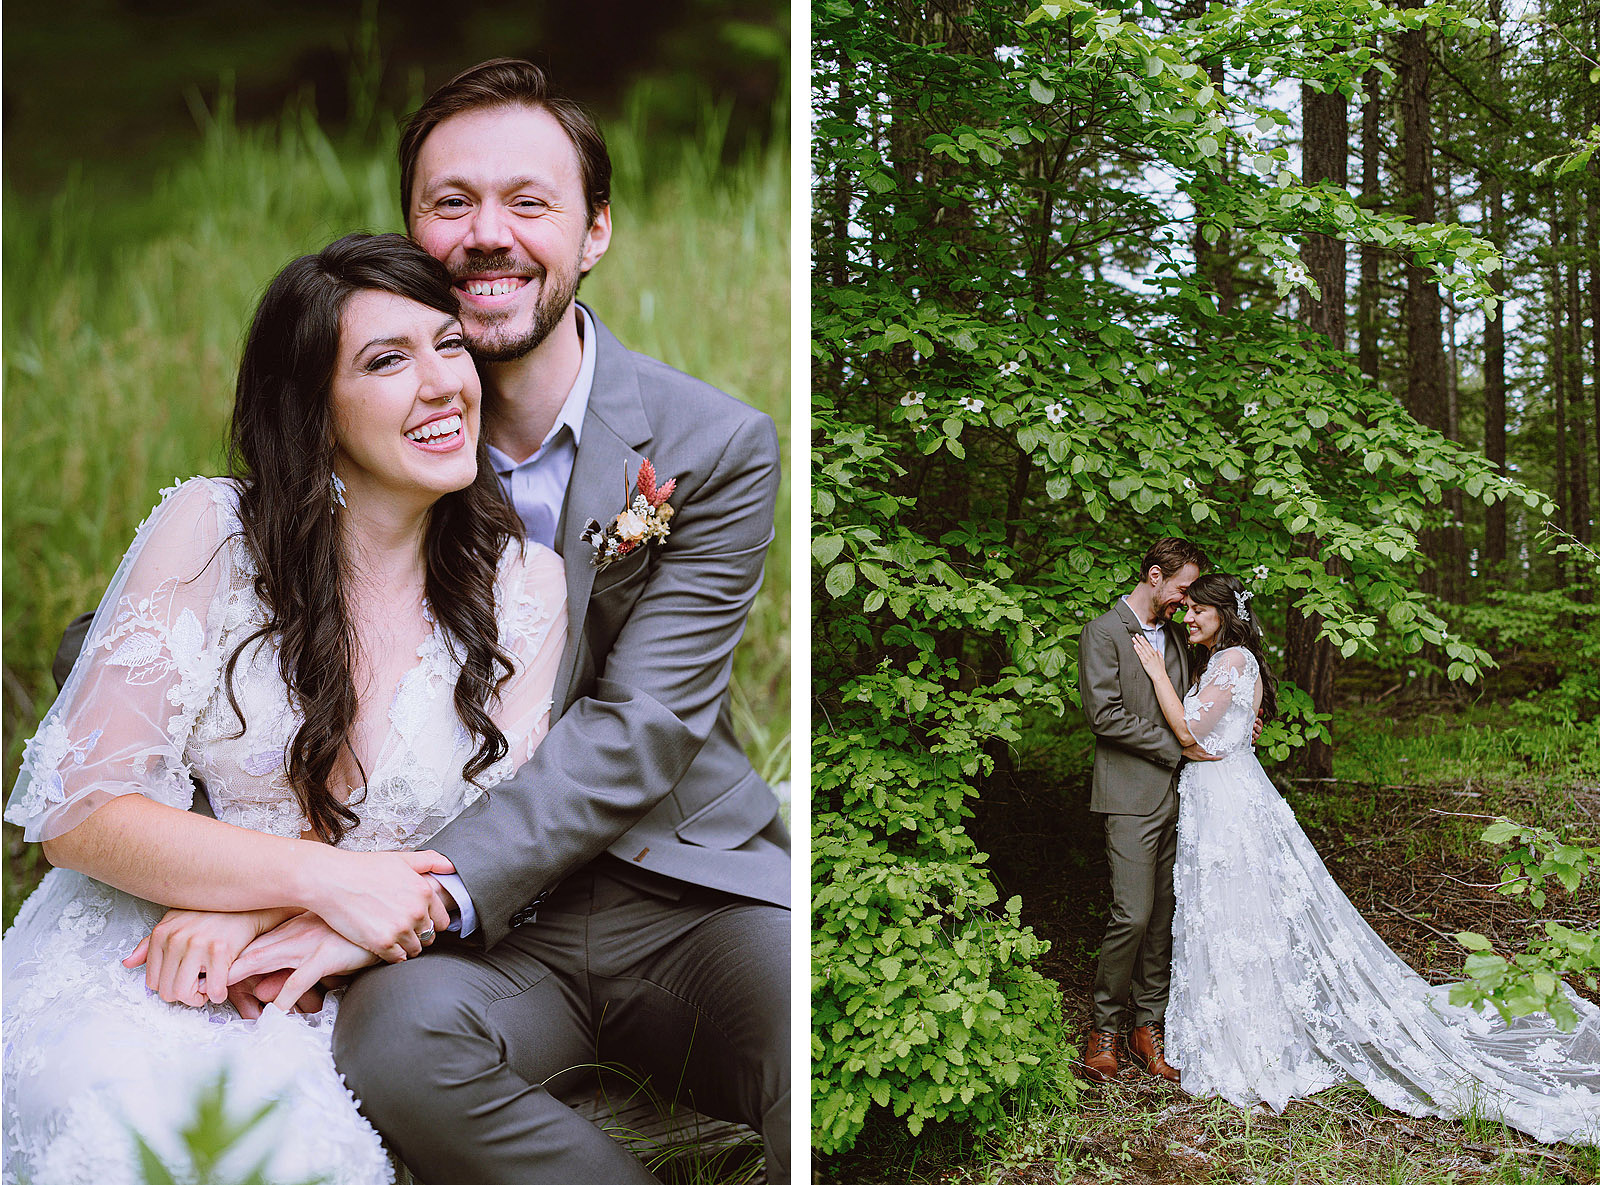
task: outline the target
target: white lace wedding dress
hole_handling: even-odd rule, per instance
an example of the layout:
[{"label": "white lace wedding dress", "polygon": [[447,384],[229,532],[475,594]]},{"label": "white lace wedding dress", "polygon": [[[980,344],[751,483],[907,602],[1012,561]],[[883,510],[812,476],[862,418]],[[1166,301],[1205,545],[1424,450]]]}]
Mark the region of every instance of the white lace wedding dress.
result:
[{"label": "white lace wedding dress", "polygon": [[1448,1003],[1449,985],[1431,986],[1383,943],[1337,886],[1254,755],[1250,734],[1261,693],[1256,659],[1244,648],[1215,653],[1196,688],[1185,699],[1185,718],[1199,743],[1222,760],[1187,764],[1181,775],[1171,1000],[1167,1020],[1167,1058],[1181,1071],[1182,1087],[1193,1095],[1222,1097],[1243,1108],[1262,1102],[1280,1112],[1288,1102],[1353,1078],[1384,1105],[1412,1115],[1479,1116],[1501,1120],[1546,1142],[1600,1143],[1600,1010],[1572,994],[1581,1022],[1575,1031],[1563,1034],[1546,1015],[1520,1018],[1511,1024]]},{"label": "white lace wedding dress", "polygon": [[[142,1180],[130,1132],[137,1131],[170,1166],[187,1163],[180,1132],[194,1117],[197,1097],[225,1070],[230,1114],[245,1115],[270,1098],[283,1100],[234,1160],[238,1169],[266,1157],[268,1181],[392,1182],[391,1162],[336,1074],[329,1050],[338,992],[316,1016],[269,1013],[251,1022],[226,1005],[195,1009],[165,1003],[145,989],[144,972],[120,965],[165,911],[75,872],[54,870],[29,899],[3,942],[4,1127],[0,1174],[7,1185],[105,1185]],[[297,838],[307,825],[283,773],[284,748],[299,724],[278,672],[275,646],[259,642],[240,659],[233,680],[244,732],[221,684],[226,659],[261,618],[250,557],[237,533],[236,487],[225,481],[197,478],[169,492],[137,534],[98,611],[80,662],[28,748],[5,818],[25,827],[29,841],[58,836],[116,795],[136,792],[180,809],[191,805],[191,773],[202,778],[219,820]],[[355,850],[417,848],[482,790],[463,781],[462,766],[477,744],[460,724],[451,698],[459,665],[442,630],[432,628],[414,656],[396,655],[397,682],[380,745],[374,736],[365,794],[354,806],[360,820],[340,845]],[[511,546],[501,563],[496,584],[500,639],[518,668],[491,712],[511,749],[479,782],[490,787],[526,761],[547,728],[551,687],[566,633],[561,560],[545,548]]]}]

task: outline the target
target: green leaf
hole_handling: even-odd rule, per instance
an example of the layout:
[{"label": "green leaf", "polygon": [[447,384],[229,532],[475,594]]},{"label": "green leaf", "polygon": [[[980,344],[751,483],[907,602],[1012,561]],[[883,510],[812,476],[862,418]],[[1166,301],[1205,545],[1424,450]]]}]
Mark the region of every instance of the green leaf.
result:
[{"label": "green leaf", "polygon": [[1502,819],[1491,824],[1485,828],[1480,838],[1487,843],[1497,845],[1502,844],[1521,833],[1521,826],[1511,821]]},{"label": "green leaf", "polygon": [[1035,78],[1029,81],[1029,94],[1037,102],[1041,104],[1050,104],[1054,102],[1056,95],[1055,91]]},{"label": "green leaf", "polygon": [[837,565],[829,570],[824,581],[825,590],[833,597],[837,598],[845,595],[853,588],[856,582],[856,573],[854,565],[846,563]]},{"label": "green leaf", "polygon": [[843,547],[843,538],[837,535],[825,535],[814,540],[812,546],[812,555],[818,566],[825,567],[830,564],[836,559]]}]

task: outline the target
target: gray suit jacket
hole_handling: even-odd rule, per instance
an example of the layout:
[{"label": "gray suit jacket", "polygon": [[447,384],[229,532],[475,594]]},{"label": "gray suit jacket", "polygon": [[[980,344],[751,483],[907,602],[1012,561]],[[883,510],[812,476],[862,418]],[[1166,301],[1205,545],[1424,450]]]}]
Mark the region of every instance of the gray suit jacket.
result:
[{"label": "gray suit jacket", "polygon": [[[566,562],[569,634],[554,691],[552,728],[528,763],[440,831],[429,843],[453,862],[472,896],[486,946],[495,945],[559,880],[604,852],[676,880],[787,906],[789,890],[788,838],[773,793],[754,771],[734,736],[728,702],[732,654],[761,581],[779,483],[777,435],[771,418],[701,382],[627,349],[595,318],[598,340],[594,383],[556,540]],[[647,457],[662,483],[676,478],[670,535],[596,572],[580,535],[590,518],[606,523],[624,508],[624,470],[630,485]]]},{"label": "gray suit jacket", "polygon": [[[471,894],[486,947],[534,915],[539,900],[565,876],[605,852],[683,884],[703,885],[787,907],[789,898],[789,839],[772,792],[756,773],[734,736],[728,699],[732,654],[761,581],[779,485],[778,441],[772,419],[708,385],[624,348],[591,311],[598,337],[594,381],[556,541],[567,567],[568,639],[554,688],[551,729],[529,762],[435,835],[428,845],[452,860]],[[624,508],[624,469],[629,492],[644,458],[651,460],[661,484],[676,478],[670,535],[596,572],[580,534],[591,517],[605,524]],[[92,614],[70,625],[55,661],[58,683],[71,672]],[[202,791],[193,809],[211,813]]]},{"label": "gray suit jacket", "polygon": [[[1099,813],[1149,815],[1157,809],[1175,780],[1183,749],[1162,714],[1154,689],[1132,646],[1132,638],[1142,632],[1137,617],[1120,597],[1112,609],[1085,625],[1080,637],[1079,684],[1081,703],[1096,741],[1090,810]],[[1166,670],[1181,695],[1188,685],[1189,669],[1186,642],[1180,630],[1170,622],[1164,626],[1167,641],[1165,657]]]}]

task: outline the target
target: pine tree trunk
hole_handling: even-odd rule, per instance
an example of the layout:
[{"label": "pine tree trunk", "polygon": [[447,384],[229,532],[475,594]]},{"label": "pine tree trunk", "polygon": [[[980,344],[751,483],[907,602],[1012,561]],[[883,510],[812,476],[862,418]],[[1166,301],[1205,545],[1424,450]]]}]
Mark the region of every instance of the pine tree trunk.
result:
[{"label": "pine tree trunk", "polygon": [[[1378,336],[1379,248],[1373,243],[1363,242],[1360,249],[1360,277],[1358,289],[1358,368],[1375,384],[1379,381],[1380,357]],[[1362,112],[1362,176],[1361,205],[1369,211],[1378,209],[1382,202],[1379,169],[1380,147],[1380,92],[1382,77],[1375,67],[1364,73],[1363,87],[1366,97]]]},{"label": "pine tree trunk", "polygon": [[1589,262],[1588,281],[1589,322],[1591,331],[1590,372],[1593,407],[1591,422],[1598,478],[1600,478],[1600,202],[1596,198],[1596,182],[1588,187],[1585,239],[1586,249],[1585,256]]},{"label": "pine tree trunk", "polygon": [[[1346,100],[1340,92],[1320,93],[1302,84],[1303,139],[1303,177],[1308,184],[1326,181],[1343,188],[1348,184],[1349,126]],[[1346,350],[1346,244],[1323,234],[1310,234],[1302,250],[1302,257],[1321,294],[1314,300],[1308,291],[1301,296],[1300,317],[1310,332],[1325,336],[1333,350]],[[1332,712],[1337,655],[1330,641],[1322,637],[1323,619],[1317,614],[1305,614],[1292,602],[1286,614],[1285,651],[1287,677],[1311,697],[1314,712]],[[1293,768],[1299,776],[1313,778],[1332,777],[1332,745],[1319,739],[1311,741],[1297,753]],[[1316,536],[1308,533],[1295,539],[1294,554],[1316,561],[1321,559]],[[1329,575],[1338,576],[1338,561],[1334,559],[1323,564]]]},{"label": "pine tree trunk", "polygon": [[[1585,544],[1592,542],[1585,414],[1583,395],[1584,357],[1582,329],[1583,318],[1580,302],[1579,262],[1572,258],[1566,266],[1566,322],[1568,337],[1565,349],[1568,359],[1566,368],[1572,394],[1569,408],[1571,452],[1570,492],[1574,535]],[[1591,585],[1587,564],[1576,567],[1580,584]],[[1567,229],[1575,242],[1575,226],[1569,221]]]},{"label": "pine tree trunk", "polygon": [[[1506,407],[1504,322],[1505,268],[1492,272],[1489,282],[1496,301],[1495,311],[1486,317],[1484,347],[1485,456],[1503,476],[1506,472]],[[1482,570],[1493,580],[1502,580],[1505,574],[1507,555],[1507,521],[1505,501],[1497,500],[1487,506]],[[1486,178],[1489,240],[1504,257],[1506,244],[1503,181],[1499,173],[1500,153],[1494,153]],[[1493,95],[1501,94],[1503,44],[1500,37],[1501,0],[1491,0],[1490,90]]]},{"label": "pine tree trunk", "polygon": [[[1444,434],[1448,429],[1448,412],[1444,382],[1445,362],[1441,339],[1441,303],[1436,283],[1427,267],[1412,256],[1405,265],[1407,353],[1406,407],[1418,423]],[[1430,99],[1430,53],[1424,28],[1400,35],[1400,110],[1402,115],[1404,210],[1416,223],[1432,223],[1436,219]],[[1436,528],[1424,531],[1419,541],[1427,563],[1421,579],[1422,591],[1446,601],[1457,601],[1460,591],[1450,586],[1454,565],[1450,540],[1454,528]]]},{"label": "pine tree trunk", "polygon": [[[1490,286],[1497,302],[1494,313],[1486,317],[1484,346],[1485,455],[1503,476],[1506,472],[1507,451],[1504,310],[1505,288],[1504,268],[1491,274]],[[1507,557],[1507,518],[1505,501],[1497,500],[1486,508],[1484,571],[1493,579],[1503,578]],[[1498,175],[1491,173],[1488,183],[1489,235],[1496,248],[1503,251],[1505,239],[1503,183]]]},{"label": "pine tree trunk", "polygon": [[[1566,336],[1563,317],[1564,309],[1562,277],[1559,254],[1560,245],[1567,241],[1566,230],[1560,212],[1560,197],[1558,192],[1553,196],[1550,225],[1552,246],[1548,280],[1549,320],[1548,337],[1550,370],[1555,416],[1555,442],[1554,499],[1557,503],[1555,523],[1570,533],[1574,527],[1570,490],[1567,408]],[[1568,564],[1563,559],[1559,564],[1560,580],[1565,584]]]},{"label": "pine tree trunk", "polygon": [[[1456,590],[1456,595],[1449,599],[1464,602],[1470,599],[1465,531],[1465,493],[1458,487],[1452,486],[1444,492],[1449,521],[1444,529],[1449,569],[1447,586]],[[1457,347],[1457,311],[1452,300],[1444,305],[1445,323],[1444,345],[1446,404],[1446,435],[1457,444],[1461,442],[1459,383],[1459,359]],[[1441,222],[1452,223],[1458,220],[1449,162],[1447,158],[1443,164],[1439,191],[1442,205]],[[1450,106],[1446,103],[1440,117],[1441,131],[1448,143],[1451,132]]]},{"label": "pine tree trunk", "polygon": [[[1236,264],[1232,247],[1232,233],[1225,227],[1216,227],[1218,236],[1215,243],[1207,242],[1202,233],[1205,223],[1197,194],[1195,230],[1191,240],[1196,262],[1197,274],[1208,282],[1214,294],[1219,310],[1226,313],[1232,310],[1237,298],[1235,279]],[[1219,59],[1200,63],[1207,69],[1209,82],[1220,96],[1224,91],[1226,83],[1224,65]],[[1228,186],[1231,161],[1225,153],[1219,164],[1214,184]],[[1191,0],[1181,11],[1191,18],[1203,15],[1208,4],[1203,0]]]}]

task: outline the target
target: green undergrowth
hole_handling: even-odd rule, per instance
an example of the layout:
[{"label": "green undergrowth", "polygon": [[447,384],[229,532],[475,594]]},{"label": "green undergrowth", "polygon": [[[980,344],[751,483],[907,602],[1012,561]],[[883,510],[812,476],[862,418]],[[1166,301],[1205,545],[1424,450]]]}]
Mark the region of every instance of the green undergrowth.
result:
[{"label": "green undergrowth", "polygon": [[1532,720],[1504,705],[1484,702],[1463,707],[1427,705],[1406,708],[1380,705],[1343,708],[1336,717],[1335,776],[1340,780],[1375,785],[1453,785],[1497,788],[1600,783],[1600,720]]}]

